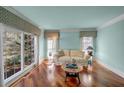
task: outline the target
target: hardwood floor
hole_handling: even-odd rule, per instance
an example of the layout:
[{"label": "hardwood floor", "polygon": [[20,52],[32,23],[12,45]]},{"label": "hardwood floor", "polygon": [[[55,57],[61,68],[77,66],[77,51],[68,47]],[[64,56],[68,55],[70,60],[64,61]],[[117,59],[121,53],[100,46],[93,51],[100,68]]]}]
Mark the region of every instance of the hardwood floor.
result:
[{"label": "hardwood floor", "polygon": [[78,87],[76,86],[81,87],[120,87],[118,86],[124,87],[124,79],[110,71],[100,65],[96,62],[93,63],[93,67],[91,68],[90,66],[89,70],[83,69],[84,70],[80,72],[80,76],[81,84],[78,84],[78,80],[75,78],[68,78],[66,83],[65,81],[65,73],[61,67],[62,66],[55,66],[54,63],[52,65],[48,65],[48,61],[45,61],[33,70],[26,76],[12,85],[14,87],[18,86],[21,87]]}]

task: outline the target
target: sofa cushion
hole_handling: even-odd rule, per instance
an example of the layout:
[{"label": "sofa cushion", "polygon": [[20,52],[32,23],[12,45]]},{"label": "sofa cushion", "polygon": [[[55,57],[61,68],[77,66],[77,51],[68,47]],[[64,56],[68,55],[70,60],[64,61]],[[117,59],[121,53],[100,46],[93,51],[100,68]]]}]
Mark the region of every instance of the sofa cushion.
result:
[{"label": "sofa cushion", "polygon": [[83,57],[83,52],[81,51],[75,50],[71,50],[70,52],[70,56],[75,57],[73,56],[79,57]]},{"label": "sofa cushion", "polygon": [[58,53],[58,57],[63,56],[65,55],[63,50],[59,50]]},{"label": "sofa cushion", "polygon": [[66,56],[70,56],[70,50],[64,50],[65,57]]}]

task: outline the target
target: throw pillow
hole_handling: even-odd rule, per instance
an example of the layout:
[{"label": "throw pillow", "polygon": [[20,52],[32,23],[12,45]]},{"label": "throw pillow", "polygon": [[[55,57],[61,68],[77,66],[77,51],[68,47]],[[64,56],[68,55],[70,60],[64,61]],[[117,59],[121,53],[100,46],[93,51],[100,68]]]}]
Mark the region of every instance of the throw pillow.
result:
[{"label": "throw pillow", "polygon": [[58,52],[59,56],[60,58],[60,56],[64,56],[65,55],[63,50],[59,50]]}]

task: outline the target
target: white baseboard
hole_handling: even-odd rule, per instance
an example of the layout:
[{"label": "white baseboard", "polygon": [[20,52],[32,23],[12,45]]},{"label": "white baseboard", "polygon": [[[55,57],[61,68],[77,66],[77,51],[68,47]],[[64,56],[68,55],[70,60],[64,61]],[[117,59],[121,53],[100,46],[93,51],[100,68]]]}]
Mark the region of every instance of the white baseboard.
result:
[{"label": "white baseboard", "polygon": [[122,77],[123,79],[124,77],[124,72],[122,72],[109,66],[106,64],[102,63],[102,61],[100,59],[96,58],[96,59],[98,63],[99,64],[108,69],[114,73]]}]

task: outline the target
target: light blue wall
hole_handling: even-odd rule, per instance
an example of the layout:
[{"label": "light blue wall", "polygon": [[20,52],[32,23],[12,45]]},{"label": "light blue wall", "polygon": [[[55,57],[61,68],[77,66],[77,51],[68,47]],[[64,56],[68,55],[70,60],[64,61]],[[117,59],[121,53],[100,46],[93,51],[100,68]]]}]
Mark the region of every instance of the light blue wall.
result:
[{"label": "light blue wall", "polygon": [[80,48],[80,39],[79,32],[60,32],[60,49],[74,49],[79,50]]},{"label": "light blue wall", "polygon": [[[80,42],[80,32],[79,31],[77,32],[61,32],[60,30],[59,48],[59,49],[63,49],[68,50],[69,49],[76,50],[80,50],[81,47]],[[38,58],[46,58],[47,56],[47,51],[46,53],[47,49],[47,43],[46,45],[47,41],[44,37],[44,36],[43,32],[40,37],[40,42],[39,40],[40,44],[39,46],[40,48],[39,55],[41,56]],[[94,50],[95,52],[96,43],[96,39],[94,39]]]},{"label": "light blue wall", "polygon": [[108,27],[101,29],[103,30],[98,31],[97,38],[97,49],[96,47],[97,51],[96,49],[97,53],[97,57],[102,60],[100,61],[107,65],[113,69],[116,69],[117,71],[124,72],[124,21],[120,21],[122,22],[119,22]]},{"label": "light blue wall", "polygon": [[40,61],[43,57],[44,58],[45,55],[44,52],[45,54],[44,47],[45,49],[44,42],[45,44],[44,39],[44,31],[42,31],[40,36],[39,39],[39,59]]}]

